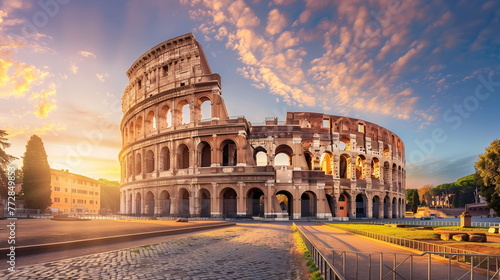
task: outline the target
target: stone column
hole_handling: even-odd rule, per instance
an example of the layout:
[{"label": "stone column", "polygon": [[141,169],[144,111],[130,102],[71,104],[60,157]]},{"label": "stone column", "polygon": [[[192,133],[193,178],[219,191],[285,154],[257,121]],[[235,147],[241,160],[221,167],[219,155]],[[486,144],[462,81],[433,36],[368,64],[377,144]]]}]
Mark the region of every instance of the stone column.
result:
[{"label": "stone column", "polygon": [[212,183],[212,187],[211,204],[211,216],[215,218],[220,218],[222,215],[221,210],[222,212],[222,208],[220,204],[220,194],[218,191],[218,183]]},{"label": "stone column", "polygon": [[245,183],[241,182],[238,182],[237,185],[238,185],[237,202],[237,216],[246,216],[246,201],[245,197],[244,190]]}]

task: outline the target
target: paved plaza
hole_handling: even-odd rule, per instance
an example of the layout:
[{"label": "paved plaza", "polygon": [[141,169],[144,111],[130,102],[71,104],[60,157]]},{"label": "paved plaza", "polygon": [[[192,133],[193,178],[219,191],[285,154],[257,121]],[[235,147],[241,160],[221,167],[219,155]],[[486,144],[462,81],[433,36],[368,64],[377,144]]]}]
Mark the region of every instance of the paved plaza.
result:
[{"label": "paved plaza", "polygon": [[118,279],[267,279],[301,279],[299,265],[301,259],[291,253],[293,245],[292,235],[289,224],[247,223],[208,232],[200,233],[160,243],[96,254],[27,266],[17,267],[15,272],[9,272],[5,269],[0,271],[0,279]]}]

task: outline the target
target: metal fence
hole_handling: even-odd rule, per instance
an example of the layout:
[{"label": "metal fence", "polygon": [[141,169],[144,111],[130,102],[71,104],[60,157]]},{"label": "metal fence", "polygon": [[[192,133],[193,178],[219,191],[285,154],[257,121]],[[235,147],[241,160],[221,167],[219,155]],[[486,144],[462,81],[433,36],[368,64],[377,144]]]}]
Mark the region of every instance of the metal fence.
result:
[{"label": "metal fence", "polygon": [[[450,221],[428,220],[420,220],[416,219],[414,220],[386,220],[368,221],[358,220],[360,221],[352,220],[349,222],[353,223],[376,224],[402,224],[407,225],[430,226],[460,226],[460,221]],[[500,226],[500,223],[496,222],[472,222],[471,225],[473,227],[489,227]]]},{"label": "metal fence", "polygon": [[295,223],[293,223],[293,227],[296,228],[301,238],[305,244],[315,263],[325,280],[339,279],[343,280],[345,279],[337,270],[319,250],[307,237],[302,231],[301,229],[297,227]]}]

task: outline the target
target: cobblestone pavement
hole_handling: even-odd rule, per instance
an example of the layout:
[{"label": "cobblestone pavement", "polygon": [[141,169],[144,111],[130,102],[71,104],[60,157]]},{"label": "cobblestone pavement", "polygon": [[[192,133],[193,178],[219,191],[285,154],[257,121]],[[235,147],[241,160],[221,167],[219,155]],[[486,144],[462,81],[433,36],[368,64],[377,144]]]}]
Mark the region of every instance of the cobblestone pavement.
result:
[{"label": "cobblestone pavement", "polygon": [[16,268],[15,273],[4,270],[0,271],[0,279],[114,279],[224,279],[299,279],[299,270],[296,259],[290,254],[293,243],[290,226],[283,224],[265,224],[250,223],[171,240],[160,243],[68,259]]}]

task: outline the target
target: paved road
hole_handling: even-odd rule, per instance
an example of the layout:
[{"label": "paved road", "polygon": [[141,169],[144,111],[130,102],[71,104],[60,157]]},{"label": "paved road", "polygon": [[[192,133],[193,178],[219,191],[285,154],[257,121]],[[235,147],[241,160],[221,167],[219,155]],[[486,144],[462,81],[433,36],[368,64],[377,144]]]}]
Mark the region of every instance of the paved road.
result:
[{"label": "paved road", "polygon": [[292,258],[291,249],[293,241],[289,224],[253,223],[247,223],[236,226],[165,241],[160,243],[61,260],[20,267],[16,267],[16,272],[9,272],[4,269],[0,271],[0,279],[142,279],[274,279],[301,279],[296,256]]},{"label": "paved road", "polygon": [[[382,266],[382,275],[389,275],[383,279],[411,279],[410,274],[410,254],[413,260],[412,279],[428,279],[427,271],[428,256],[417,257],[417,252],[413,250],[383,242],[381,242],[320,224],[298,222],[297,224],[320,250],[326,256],[334,260],[332,253],[334,249],[338,250],[364,252],[368,254],[346,253],[347,258],[345,275],[347,279],[380,279],[380,257],[382,252],[383,257]],[[447,261],[433,258],[431,270],[431,279],[447,279],[448,268]],[[468,271],[460,267],[453,267],[451,277],[451,279],[458,279]],[[340,269],[342,268],[342,259],[336,253],[335,258],[337,261],[335,266]],[[391,270],[394,266],[396,262],[396,278],[392,278]],[[475,274],[476,279],[482,279],[485,277]],[[464,278],[470,280],[470,273]],[[371,271],[368,264],[371,262]]]}]

